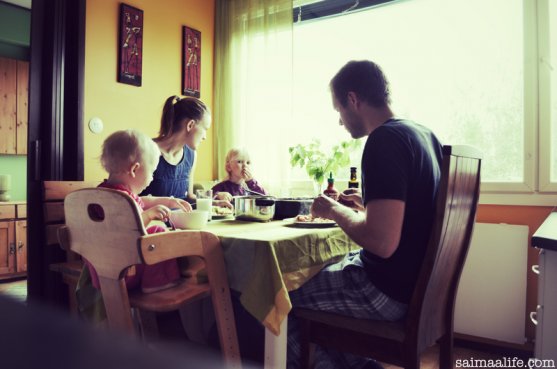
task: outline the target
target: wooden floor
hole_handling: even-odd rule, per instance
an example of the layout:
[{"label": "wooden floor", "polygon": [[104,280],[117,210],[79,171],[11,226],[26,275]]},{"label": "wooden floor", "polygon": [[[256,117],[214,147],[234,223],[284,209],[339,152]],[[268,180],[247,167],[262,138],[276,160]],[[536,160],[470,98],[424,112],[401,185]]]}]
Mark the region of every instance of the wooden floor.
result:
[{"label": "wooden floor", "polygon": [[[462,362],[472,362],[469,360],[476,359],[493,360],[502,359],[504,355],[500,355],[492,353],[474,350],[469,349],[455,346],[454,349],[454,357],[456,363],[456,360],[462,360]],[[434,346],[426,351],[421,358],[421,369],[438,369],[438,346]],[[386,369],[395,369],[399,368],[398,366],[390,365],[382,363],[383,367]],[[457,367],[453,365],[453,369]],[[508,354],[504,356],[509,357]]]},{"label": "wooden floor", "polygon": [[0,294],[4,294],[16,299],[17,301],[25,302],[27,298],[27,279],[13,279],[11,280],[6,280],[0,281]]},{"label": "wooden floor", "polygon": [[[455,346],[454,350],[455,358],[455,362],[460,359],[464,362],[466,361],[470,362],[474,359],[495,360],[511,359],[516,355],[510,354],[499,354],[478,350],[474,350],[462,347]],[[0,281],[0,294],[8,295],[20,301],[26,302],[27,292],[27,282],[24,278],[23,279],[15,280]],[[438,347],[432,347],[423,354],[421,360],[421,369],[438,369]],[[395,369],[400,367],[387,364],[382,364],[385,369]]]}]

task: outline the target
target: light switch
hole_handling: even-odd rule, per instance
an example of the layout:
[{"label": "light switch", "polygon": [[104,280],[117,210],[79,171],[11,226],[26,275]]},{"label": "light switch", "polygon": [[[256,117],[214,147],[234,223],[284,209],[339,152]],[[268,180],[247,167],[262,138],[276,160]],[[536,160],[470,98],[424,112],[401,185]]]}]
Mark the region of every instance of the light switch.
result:
[{"label": "light switch", "polygon": [[88,125],[91,132],[98,134],[102,132],[104,126],[102,120],[98,117],[94,117],[92,118],[91,118]]}]

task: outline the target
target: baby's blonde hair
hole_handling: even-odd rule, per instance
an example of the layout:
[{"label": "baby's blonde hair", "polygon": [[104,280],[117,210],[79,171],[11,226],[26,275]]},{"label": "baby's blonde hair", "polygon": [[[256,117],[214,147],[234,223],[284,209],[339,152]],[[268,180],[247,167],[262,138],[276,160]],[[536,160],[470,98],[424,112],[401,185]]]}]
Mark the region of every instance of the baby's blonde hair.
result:
[{"label": "baby's blonde hair", "polygon": [[104,169],[109,173],[120,173],[128,170],[130,166],[137,162],[144,165],[148,164],[154,167],[157,165],[160,155],[160,151],[157,145],[153,140],[143,133],[133,129],[117,131],[106,138],[102,146],[101,163]]},{"label": "baby's blonde hair", "polygon": [[228,151],[228,152],[225,158],[225,167],[226,171],[228,174],[228,176],[230,176],[230,172],[228,168],[229,164],[234,158],[242,156],[249,160],[250,156],[246,149],[242,148],[233,148]]}]

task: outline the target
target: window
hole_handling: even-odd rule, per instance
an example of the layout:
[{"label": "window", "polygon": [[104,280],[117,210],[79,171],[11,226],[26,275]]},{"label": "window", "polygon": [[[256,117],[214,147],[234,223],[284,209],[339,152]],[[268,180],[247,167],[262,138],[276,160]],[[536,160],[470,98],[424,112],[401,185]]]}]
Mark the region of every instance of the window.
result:
[{"label": "window", "polygon": [[[339,16],[294,24],[294,91],[293,106],[295,126],[300,127],[298,138],[316,137],[331,145],[341,137],[350,138],[344,130],[336,124],[338,116],[331,106],[328,85],[330,78],[350,59],[369,59],[378,63],[384,70],[391,84],[393,108],[397,115],[430,127],[445,143],[474,145],[484,151],[483,172],[484,189],[532,191],[534,162],[526,159],[533,154],[534,144],[526,138],[531,137],[536,123],[526,119],[532,115],[525,100],[525,80],[528,76],[524,56],[525,13],[523,0],[412,0],[389,3],[378,7]],[[553,160],[556,170],[557,178],[557,160]]]},{"label": "window", "polygon": [[557,75],[555,69],[557,66],[557,52],[551,50],[550,45],[556,45],[557,37],[557,3],[553,1],[544,0],[539,2],[537,11],[538,17],[538,29],[539,39],[538,43],[539,65],[539,109],[540,131],[540,190],[545,191],[557,191]]}]

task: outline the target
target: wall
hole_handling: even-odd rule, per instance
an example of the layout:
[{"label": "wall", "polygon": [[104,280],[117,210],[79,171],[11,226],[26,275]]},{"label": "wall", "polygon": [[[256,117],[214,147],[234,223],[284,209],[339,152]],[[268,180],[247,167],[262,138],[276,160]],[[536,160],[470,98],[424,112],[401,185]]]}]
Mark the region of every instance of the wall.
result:
[{"label": "wall", "polygon": [[[0,2],[0,56],[22,60],[29,60],[30,28],[30,10]],[[0,155],[0,174],[10,174],[12,177],[12,189],[10,193],[12,200],[26,200],[27,162],[27,156],[5,155]]]},{"label": "wall", "polygon": [[[186,25],[201,31],[201,98],[212,110],[213,80],[214,0],[158,0],[133,0],[125,3],[144,11],[142,87],[137,87],[117,82],[117,51],[119,0],[88,0],[86,23],[84,122],[86,126],[92,117],[100,117],[104,123],[104,130],[99,134],[94,134],[86,128],[84,135],[84,164],[85,180],[100,180],[105,178],[105,173],[99,163],[100,148],[104,139],[111,133],[117,130],[129,128],[136,128],[153,137],[158,131],[161,113],[164,101],[169,95],[181,95],[181,70],[182,26]],[[194,174],[196,181],[213,180],[213,129],[209,129],[207,139],[198,150],[198,165]]]},{"label": "wall", "polygon": [[0,1],[0,55],[21,60],[29,60],[30,30],[30,10],[6,3]]}]

